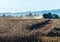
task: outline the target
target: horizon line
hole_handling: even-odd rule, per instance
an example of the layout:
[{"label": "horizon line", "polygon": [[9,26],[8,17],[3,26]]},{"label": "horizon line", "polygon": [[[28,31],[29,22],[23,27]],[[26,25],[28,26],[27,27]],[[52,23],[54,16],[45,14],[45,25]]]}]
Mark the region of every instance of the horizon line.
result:
[{"label": "horizon line", "polygon": [[32,10],[23,11],[0,11],[1,13],[4,12],[4,13],[7,12],[6,13],[10,12],[11,13],[22,12],[29,12],[40,11],[45,11],[54,10],[58,10],[56,9],[46,9],[42,10],[36,10],[30,11]]}]

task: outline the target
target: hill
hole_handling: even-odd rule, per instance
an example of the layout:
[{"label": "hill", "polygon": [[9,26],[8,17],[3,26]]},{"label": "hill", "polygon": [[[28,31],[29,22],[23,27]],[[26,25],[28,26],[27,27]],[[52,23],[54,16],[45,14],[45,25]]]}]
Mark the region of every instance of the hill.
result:
[{"label": "hill", "polygon": [[3,12],[1,13],[0,11],[0,15],[7,14],[5,15],[10,15],[17,16],[15,15],[19,16],[22,15],[26,15],[30,13],[39,15],[43,15],[42,14],[50,12],[54,14],[60,15],[60,9],[56,9],[52,10],[47,10],[39,11],[35,11],[31,12],[33,11],[23,12],[14,12],[16,13],[8,12]]}]

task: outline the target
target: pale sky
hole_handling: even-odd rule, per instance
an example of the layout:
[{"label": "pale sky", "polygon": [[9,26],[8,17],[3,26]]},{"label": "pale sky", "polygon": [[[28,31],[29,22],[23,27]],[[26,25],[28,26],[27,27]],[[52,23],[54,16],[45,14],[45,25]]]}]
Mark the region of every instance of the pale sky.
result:
[{"label": "pale sky", "polygon": [[34,11],[47,10],[56,9],[60,9],[60,0],[0,0],[0,12],[17,12],[30,11]]}]

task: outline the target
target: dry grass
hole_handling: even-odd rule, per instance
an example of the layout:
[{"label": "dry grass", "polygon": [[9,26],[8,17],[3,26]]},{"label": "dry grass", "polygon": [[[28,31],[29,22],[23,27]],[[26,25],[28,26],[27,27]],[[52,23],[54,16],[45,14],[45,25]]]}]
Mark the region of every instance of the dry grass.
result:
[{"label": "dry grass", "polygon": [[[55,41],[56,40],[56,41],[59,41],[60,39],[59,37],[56,37],[56,39],[55,39],[55,37],[52,38],[52,37],[47,37],[48,36],[44,37],[44,36],[41,36],[43,34],[45,35],[45,34],[48,34],[51,30],[54,29],[55,25],[58,23],[56,22],[57,20],[52,21],[52,20],[48,24],[42,27],[41,28],[35,29],[34,30],[29,30],[29,27],[27,28],[27,26],[31,26],[35,24],[35,25],[39,23],[39,24],[47,20],[46,19],[30,19],[28,20],[28,19],[26,19],[24,20],[24,19],[0,19],[0,40],[4,42],[6,41],[6,42],[30,42],[31,41],[31,42],[50,42],[51,41],[52,42],[52,40]],[[46,40],[46,41],[43,41]],[[39,38],[41,38],[39,39]],[[56,39],[57,39],[57,40]],[[59,40],[58,40],[59,39]],[[4,41],[3,40],[4,40]],[[48,41],[47,41],[48,40]]]},{"label": "dry grass", "polygon": [[40,36],[42,37],[38,37],[38,41],[45,42],[60,42],[60,37],[58,36],[51,37],[47,36]]},{"label": "dry grass", "polygon": [[46,21],[41,19],[40,21],[39,19],[37,20],[33,19],[35,20],[26,20],[14,19],[0,19],[0,36],[3,37],[11,37],[20,36],[29,35],[30,31],[25,28],[29,25],[40,23],[44,21]]}]

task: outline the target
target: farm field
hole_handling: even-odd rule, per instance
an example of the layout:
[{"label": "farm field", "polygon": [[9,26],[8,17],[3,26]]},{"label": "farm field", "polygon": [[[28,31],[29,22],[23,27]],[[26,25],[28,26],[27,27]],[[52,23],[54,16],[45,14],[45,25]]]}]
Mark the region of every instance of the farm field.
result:
[{"label": "farm field", "polygon": [[0,41],[3,42],[60,42],[60,35],[59,37],[60,33],[60,29],[59,31],[60,28],[59,25],[60,27],[60,20],[58,19],[50,19],[52,20],[46,19],[0,19]]}]

